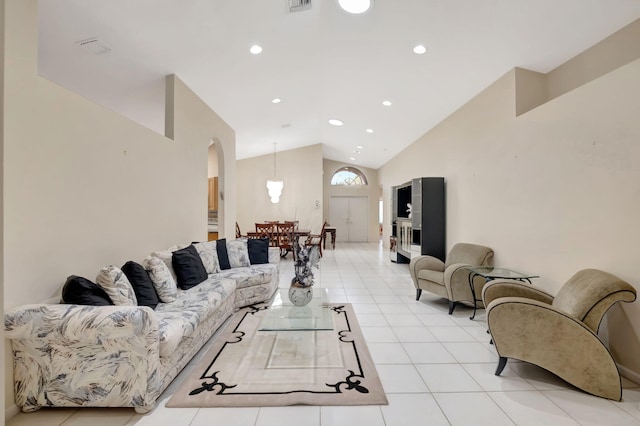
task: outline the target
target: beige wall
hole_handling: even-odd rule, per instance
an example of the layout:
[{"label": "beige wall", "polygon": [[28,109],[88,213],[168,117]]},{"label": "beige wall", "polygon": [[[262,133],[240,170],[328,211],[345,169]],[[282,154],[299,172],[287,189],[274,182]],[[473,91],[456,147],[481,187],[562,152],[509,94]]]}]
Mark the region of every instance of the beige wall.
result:
[{"label": "beige wall", "polygon": [[[207,222],[206,185],[208,143],[213,138],[219,142],[224,153],[225,192],[226,196],[225,213],[231,223],[231,231],[235,222],[235,133],[175,76],[167,77],[167,132],[173,139],[160,135],[37,76],[37,0],[6,0],[4,70],[3,229],[4,244],[12,249],[3,252],[4,309],[58,296],[67,275],[76,274],[94,279],[100,267],[110,264],[120,265],[130,259],[141,261],[151,250],[205,238]],[[8,361],[5,365],[5,406],[14,411],[10,366]],[[5,351],[5,362],[11,356]]]},{"label": "beige wall", "polygon": [[[368,236],[369,242],[375,242],[379,241],[379,221],[378,217],[379,207],[379,201],[381,197],[381,188],[378,182],[378,172],[374,169],[358,166],[354,166],[350,164],[324,159],[323,164],[324,207],[323,212],[324,219],[328,220],[329,216],[330,197],[335,196],[366,196],[369,200],[369,229]],[[332,186],[331,181],[333,174],[338,170],[346,166],[358,168],[366,177],[369,185],[365,187]]]},{"label": "beige wall", "polygon": [[[534,284],[554,293],[576,271],[589,267],[599,268],[616,274],[638,288],[640,284],[637,272],[637,243],[640,239],[640,228],[637,224],[640,210],[640,169],[637,165],[640,154],[640,78],[640,59],[620,68],[517,117],[515,113],[516,86],[519,70],[512,70],[381,168],[378,175],[384,188],[384,200],[390,200],[390,187],[416,176],[445,176],[447,188],[447,247],[461,241],[485,244],[495,249],[497,265],[540,275]],[[612,350],[619,362],[633,372],[640,373],[640,353],[637,333],[640,328],[640,302],[615,307],[609,314],[609,323],[617,325],[608,329]],[[390,227],[385,223],[385,243]],[[389,213],[389,202],[384,209]]]},{"label": "beige wall", "polygon": [[[191,168],[197,165],[198,179],[197,184],[192,185],[190,181],[183,181],[183,185],[187,186],[202,203],[202,208],[197,210],[198,217],[204,216],[204,222],[198,221],[198,237],[192,241],[207,240],[207,196],[208,152],[209,142],[213,139],[219,161],[219,198],[218,217],[220,238],[228,237],[235,238],[236,210],[237,206],[236,193],[237,184],[236,179],[235,132],[226,122],[213,111],[182,82],[176,76],[168,76],[168,82],[167,93],[175,96],[173,109],[171,99],[167,100],[167,109],[173,112],[167,112],[168,123],[175,123],[172,132],[176,141],[198,141],[199,145],[196,163],[192,163]],[[173,86],[175,90],[168,90]]]},{"label": "beige wall", "polygon": [[[3,224],[4,202],[3,194],[4,182],[3,163],[4,165],[4,102],[0,102],[0,200],[2,200],[2,206],[0,206],[0,224]],[[0,354],[3,354],[4,360],[0,368],[0,381],[3,385],[0,388],[0,419],[5,419],[5,388],[6,384],[5,375],[5,366],[7,362],[7,352],[5,349],[4,328],[3,326],[0,336]],[[0,315],[4,318],[4,271],[3,267],[4,255],[4,232],[0,232]],[[4,87],[5,83],[4,74],[4,55],[0,53],[0,99],[4,99]],[[0,23],[2,23],[2,28],[4,29],[4,19],[5,1],[0,0]],[[4,46],[4,30],[0,33],[0,46]]]},{"label": "beige wall", "polygon": [[[255,230],[255,223],[267,220],[298,220],[300,229],[309,229],[315,233],[319,233],[323,224],[322,151],[322,146],[318,144],[302,148],[277,152],[277,178],[283,180],[284,184],[282,195],[278,204],[271,204],[266,187],[266,180],[273,178],[274,171],[273,154],[265,155],[237,161],[238,191],[237,196],[238,204],[237,219],[243,233]],[[316,200],[320,204],[316,208]]]},{"label": "beige wall", "polygon": [[548,74],[548,99],[552,99],[563,94],[618,68],[640,58],[640,18],[595,45],[586,51],[578,55],[555,69]]},{"label": "beige wall", "polygon": [[208,177],[210,178],[218,176],[219,172],[218,157],[215,144],[208,147]]}]

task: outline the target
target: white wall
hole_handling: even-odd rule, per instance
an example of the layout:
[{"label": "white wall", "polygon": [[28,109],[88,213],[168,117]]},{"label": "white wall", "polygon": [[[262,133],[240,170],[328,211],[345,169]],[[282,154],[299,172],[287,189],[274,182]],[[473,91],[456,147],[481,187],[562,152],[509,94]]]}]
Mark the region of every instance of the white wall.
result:
[{"label": "white wall", "polygon": [[[277,164],[277,178],[283,180],[284,184],[282,195],[278,204],[271,204],[266,187],[266,181],[273,178],[274,171],[273,154],[265,155],[237,161],[238,191],[237,196],[238,204],[237,219],[243,233],[255,230],[255,223],[270,220],[298,220],[300,229],[309,229],[314,233],[320,232],[323,223],[322,152],[322,146],[318,144],[302,148],[277,152],[276,156]],[[315,201],[319,201],[319,208],[315,206]]]},{"label": "white wall", "polygon": [[[235,137],[233,130],[173,75],[167,78],[167,138],[37,76],[37,0],[6,0],[5,14],[3,144],[3,245],[12,249],[3,251],[4,308],[41,301],[58,295],[67,276],[73,274],[83,275],[93,280],[100,267],[110,264],[121,265],[129,259],[140,261],[151,251],[172,245],[206,238],[207,215],[206,192],[208,143],[213,138],[220,142],[224,153],[225,192],[227,201],[224,213],[234,227],[235,219]],[[5,350],[5,404],[8,412],[14,410],[10,354]]]},{"label": "white wall", "polygon": [[[624,66],[517,117],[515,113],[516,79],[532,77],[518,69],[512,70],[380,169],[379,178],[384,187],[384,200],[390,200],[390,187],[417,176],[445,176],[447,192],[447,247],[462,241],[488,245],[495,250],[497,265],[540,275],[534,284],[554,293],[576,271],[589,267],[604,269],[639,287],[637,245],[640,240],[640,228],[637,224],[640,211],[640,169],[637,165],[640,158],[640,59]],[[640,373],[640,355],[637,332],[640,328],[640,302],[615,307],[609,314],[610,323],[618,326],[608,328],[613,353],[622,365]],[[389,235],[389,226],[385,222],[385,235]]]}]

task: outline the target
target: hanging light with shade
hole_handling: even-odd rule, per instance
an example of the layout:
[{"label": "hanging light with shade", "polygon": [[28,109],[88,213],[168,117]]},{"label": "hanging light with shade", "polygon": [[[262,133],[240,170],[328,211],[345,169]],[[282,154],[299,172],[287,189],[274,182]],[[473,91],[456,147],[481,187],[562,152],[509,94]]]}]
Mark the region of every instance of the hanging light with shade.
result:
[{"label": "hanging light with shade", "polygon": [[273,179],[267,180],[266,186],[272,203],[277,204],[279,200],[283,187],[283,181],[277,179],[276,166],[276,147],[277,143],[274,141],[274,175]]}]

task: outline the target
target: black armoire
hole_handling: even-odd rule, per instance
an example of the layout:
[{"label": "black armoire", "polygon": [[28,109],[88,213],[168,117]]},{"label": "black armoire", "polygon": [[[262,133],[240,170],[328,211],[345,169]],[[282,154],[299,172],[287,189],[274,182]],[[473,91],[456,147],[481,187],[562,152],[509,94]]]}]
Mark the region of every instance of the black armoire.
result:
[{"label": "black armoire", "polygon": [[396,239],[391,247],[397,251],[397,259],[394,251],[391,255],[392,260],[399,262],[409,262],[411,258],[420,255],[430,255],[444,261],[446,254],[445,182],[443,177],[424,177],[413,179],[408,183],[392,187],[392,239]]}]

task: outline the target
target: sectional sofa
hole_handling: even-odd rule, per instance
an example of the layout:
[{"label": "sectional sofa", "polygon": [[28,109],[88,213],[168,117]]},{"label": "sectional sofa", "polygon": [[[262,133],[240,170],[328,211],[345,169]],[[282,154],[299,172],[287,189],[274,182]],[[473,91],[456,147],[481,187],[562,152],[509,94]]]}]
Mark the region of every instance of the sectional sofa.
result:
[{"label": "sectional sofa", "polygon": [[[15,402],[25,413],[44,407],[132,407],[141,414],[154,408],[157,398],[223,323],[240,307],[268,300],[279,286],[279,249],[242,239],[227,241],[202,243],[155,252],[141,263],[152,283],[159,300],[156,306],[140,306],[145,297],[121,269],[110,265],[100,271],[96,280],[100,289],[90,288],[95,294],[103,290],[111,301],[98,306],[70,303],[79,293],[71,284],[76,277],[64,284],[61,304],[30,304],[13,309],[5,314],[5,337],[10,340],[13,354]],[[197,269],[207,271],[201,283],[188,270],[186,274],[192,285],[184,285],[185,273],[180,265],[186,258],[189,264],[198,263]]]}]

